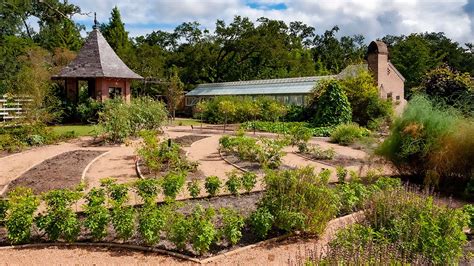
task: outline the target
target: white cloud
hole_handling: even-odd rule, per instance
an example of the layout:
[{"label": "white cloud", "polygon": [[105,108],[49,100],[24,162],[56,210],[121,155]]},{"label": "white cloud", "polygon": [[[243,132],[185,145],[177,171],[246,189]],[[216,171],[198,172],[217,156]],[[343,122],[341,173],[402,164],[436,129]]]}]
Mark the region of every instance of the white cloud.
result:
[{"label": "white cloud", "polygon": [[[163,29],[163,25],[168,25],[164,30],[169,30],[169,25],[178,25],[187,21],[199,21],[205,28],[213,29],[216,19],[223,19],[227,22],[231,22],[235,15],[246,16],[254,20],[261,16],[286,21],[302,21],[316,28],[317,32],[321,33],[335,25],[339,25],[342,34],[362,34],[369,40],[382,37],[387,34],[395,35],[429,31],[443,31],[449,37],[461,42],[474,42],[474,32],[472,28],[474,16],[469,9],[465,8],[468,0],[452,0],[448,1],[432,0],[327,0],[161,0],[71,0],[71,2],[80,6],[84,12],[97,12],[98,21],[104,22],[108,20],[112,8],[117,5],[121,12],[123,21],[132,35],[148,33],[155,29]],[[267,5],[274,5],[283,4],[288,8],[280,10],[251,8],[248,4]],[[93,17],[76,16],[78,22],[90,24]]]}]

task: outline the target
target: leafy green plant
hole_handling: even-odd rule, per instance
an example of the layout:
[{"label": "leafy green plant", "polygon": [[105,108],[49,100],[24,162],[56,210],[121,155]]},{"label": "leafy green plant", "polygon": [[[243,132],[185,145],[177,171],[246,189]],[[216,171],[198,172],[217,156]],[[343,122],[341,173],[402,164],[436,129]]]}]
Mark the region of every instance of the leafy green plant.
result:
[{"label": "leafy green plant", "polygon": [[181,213],[174,213],[173,217],[170,217],[170,221],[171,225],[169,227],[168,236],[170,240],[174,243],[176,247],[180,250],[184,249],[186,244],[190,238],[192,229],[191,225],[191,221]]},{"label": "leafy green plant", "polygon": [[230,209],[223,209],[219,209],[222,216],[222,225],[223,223],[222,231],[223,235],[228,242],[232,245],[237,244],[242,237],[242,229],[245,224],[243,216],[238,213],[234,210]]},{"label": "leafy green plant", "polygon": [[217,231],[215,228],[213,220],[215,213],[214,209],[210,208],[204,210],[201,205],[196,206],[191,215],[191,224],[192,228],[191,235],[191,241],[193,248],[198,254],[202,254],[208,251],[212,243],[216,242],[217,236]]},{"label": "leafy green plant", "polygon": [[342,166],[336,166],[336,173],[338,180],[339,183],[344,183],[347,175],[348,174],[348,170],[346,169]]},{"label": "leafy green plant", "polygon": [[95,240],[99,240],[107,235],[107,229],[110,219],[110,215],[106,205],[106,191],[102,188],[92,188],[86,196],[86,204],[83,206],[86,217],[84,222],[84,226],[89,230],[92,236]]},{"label": "leafy green plant", "polygon": [[159,192],[159,183],[157,179],[149,178],[147,179],[141,179],[135,182],[135,187],[137,191],[137,194],[140,196],[144,203],[146,203],[153,202],[157,196]]},{"label": "leafy green plant", "polygon": [[320,137],[328,137],[332,131],[332,127],[313,127],[312,124],[305,122],[276,122],[254,121],[249,122],[241,123],[240,128],[247,130],[251,130],[255,129],[259,131],[263,131],[268,132],[283,134],[291,134],[291,132],[296,130],[297,128],[301,128],[302,130],[311,132],[311,136]]},{"label": "leafy green plant", "polygon": [[4,199],[0,199],[0,225],[4,225],[5,220],[8,208],[8,201]]},{"label": "leafy green plant", "polygon": [[268,233],[271,229],[273,225],[274,220],[274,216],[267,209],[263,207],[259,207],[256,211],[251,214],[249,218],[249,224],[252,231],[252,232],[256,234],[258,238],[262,239],[266,238],[266,237]]},{"label": "leafy green plant", "polygon": [[46,214],[36,217],[36,223],[39,229],[44,231],[48,235],[49,240],[54,241],[58,240],[60,237],[70,242],[75,241],[80,231],[80,223],[76,213],[72,210],[71,205],[78,201],[82,195],[80,192],[73,191],[65,189],[60,189],[56,190],[52,190],[44,194],[42,197],[47,206],[46,210]]},{"label": "leafy green plant", "polygon": [[30,188],[17,187],[12,191],[8,193],[8,210],[5,219],[5,224],[7,231],[7,238],[13,243],[21,243],[29,240],[31,233],[31,227],[34,221],[34,213],[39,205],[39,201]]},{"label": "leafy green plant", "polygon": [[314,123],[319,126],[332,126],[341,124],[351,122],[352,118],[352,111],[351,106],[345,93],[339,81],[335,80],[329,80],[329,81],[320,83],[318,90],[322,91],[320,96],[318,97],[317,102],[316,113],[314,119]]},{"label": "leafy green plant", "polygon": [[321,148],[319,145],[312,145],[307,148],[309,150],[306,152],[310,153],[313,158],[317,160],[332,160],[337,154],[333,147],[326,149]]},{"label": "leafy green plant", "polygon": [[343,124],[339,125],[335,128],[331,134],[331,141],[343,145],[349,145],[362,138],[365,137],[369,136],[369,132],[367,129],[363,128],[358,125],[354,123],[346,123],[348,124]]},{"label": "leafy green plant", "polygon": [[239,189],[240,189],[242,185],[241,180],[238,175],[238,173],[237,171],[233,171],[229,173],[227,173],[228,178],[225,184],[229,192],[234,195],[237,196],[239,195]]},{"label": "leafy green plant", "polygon": [[340,206],[339,213],[342,215],[348,214],[361,209],[366,201],[370,195],[369,189],[363,184],[359,182],[351,181],[353,182],[347,182],[337,185],[336,188],[339,198],[340,202]]},{"label": "leafy green plant", "polygon": [[470,227],[471,232],[474,232],[474,205],[470,204],[468,204],[463,207],[463,210],[467,217],[468,223],[469,229]]},{"label": "leafy green plant", "polygon": [[186,174],[182,172],[174,173],[176,172],[170,172],[163,177],[161,184],[163,191],[164,195],[169,199],[170,199],[174,200],[184,185],[185,183],[186,178]]},{"label": "leafy green plant", "polygon": [[215,196],[218,192],[221,186],[221,180],[216,176],[207,176],[205,180],[205,188],[210,197],[211,197]]},{"label": "leafy green plant", "polygon": [[163,207],[159,208],[156,204],[152,203],[145,203],[141,208],[139,212],[138,219],[138,230],[142,238],[146,244],[151,245],[156,244],[159,240],[161,231],[166,224],[169,216],[168,210]]},{"label": "leafy green plant", "polygon": [[115,180],[111,179],[107,179],[102,182],[102,186],[105,186],[107,193],[109,197],[109,201],[112,207],[111,212],[111,222],[117,235],[121,239],[126,240],[130,238],[133,234],[135,226],[135,210],[133,206],[125,206],[129,199],[128,195],[128,191],[129,187],[125,184],[117,184]]},{"label": "leafy green plant", "polygon": [[192,198],[197,198],[200,194],[201,190],[199,182],[197,179],[195,179],[190,182],[188,182],[187,187],[190,194]]},{"label": "leafy green plant", "polygon": [[251,172],[246,172],[241,175],[241,183],[246,192],[249,193],[253,190],[257,182],[257,176],[255,173]]}]

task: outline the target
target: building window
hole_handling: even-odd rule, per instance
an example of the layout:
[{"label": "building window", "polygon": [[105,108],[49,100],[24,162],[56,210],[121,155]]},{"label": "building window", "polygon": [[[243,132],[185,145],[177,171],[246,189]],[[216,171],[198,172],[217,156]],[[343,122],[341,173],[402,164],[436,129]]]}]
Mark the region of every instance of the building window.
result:
[{"label": "building window", "polygon": [[387,100],[392,101],[393,100],[393,96],[391,91],[390,93],[387,93]]},{"label": "building window", "polygon": [[118,87],[109,87],[109,98],[111,99],[120,98],[122,95],[122,88]]},{"label": "building window", "polygon": [[398,101],[400,100],[400,96],[398,94],[396,97],[397,102]]}]

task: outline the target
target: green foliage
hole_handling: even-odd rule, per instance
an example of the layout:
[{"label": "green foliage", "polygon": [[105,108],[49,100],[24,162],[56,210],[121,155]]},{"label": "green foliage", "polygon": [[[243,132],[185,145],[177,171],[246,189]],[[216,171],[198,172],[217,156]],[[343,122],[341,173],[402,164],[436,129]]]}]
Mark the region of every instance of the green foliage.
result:
[{"label": "green foliage", "polygon": [[312,127],[312,125],[306,122],[276,122],[254,121],[248,121],[250,122],[245,122],[240,125],[240,128],[247,130],[255,129],[259,131],[263,131],[268,132],[284,134],[289,134],[300,129],[304,131],[311,131],[312,136],[319,137],[325,137],[330,136],[331,130],[332,132],[332,127]]},{"label": "green foliage", "polygon": [[124,24],[121,19],[121,15],[119,10],[116,5],[112,10],[110,19],[108,24],[104,24],[100,25],[100,29],[103,35],[112,48],[117,54],[123,56],[127,51],[131,45],[130,41],[128,37],[128,33],[125,29]]},{"label": "green foliage", "polygon": [[168,210],[166,210],[164,206],[160,208],[155,204],[151,202],[143,205],[139,211],[138,220],[138,230],[142,238],[147,245],[152,245],[158,242],[160,238],[161,229],[162,230],[166,224],[169,216]]},{"label": "green foliage", "polygon": [[381,145],[376,152],[393,162],[403,174],[412,174],[422,177],[429,175],[434,178],[439,176],[440,180],[431,180],[429,184],[435,184],[445,182],[451,183],[456,182],[467,183],[473,171],[472,163],[474,142],[472,138],[466,137],[474,135],[474,123],[471,119],[462,117],[452,109],[438,106],[421,96],[415,96],[409,103],[402,116],[394,121],[390,135]]},{"label": "green foliage", "polygon": [[147,179],[141,179],[135,182],[135,187],[137,191],[138,194],[141,198],[144,203],[154,202],[154,201],[157,196],[159,192],[159,183],[157,179],[149,178]]},{"label": "green foliage", "polygon": [[310,145],[305,148],[305,153],[307,153],[311,155],[314,159],[319,160],[332,160],[337,154],[333,147],[327,149],[323,149],[321,146],[316,144],[317,145]]},{"label": "green foliage", "polygon": [[321,93],[316,102],[316,113],[313,122],[315,125],[322,126],[333,126],[338,125],[343,123],[347,123],[352,121],[352,111],[351,106],[345,93],[339,81],[331,80],[327,82],[321,82],[316,89],[318,91]]},{"label": "green foliage", "polygon": [[338,179],[338,183],[344,183],[346,179],[348,172],[349,171],[342,166],[336,166],[336,174]]},{"label": "green foliage", "polygon": [[142,97],[142,98],[134,98],[131,104],[124,103],[121,99],[111,100],[105,102],[103,111],[99,113],[99,125],[98,129],[103,133],[106,139],[112,142],[122,142],[127,138],[133,136],[137,136],[140,131],[145,130],[156,130],[160,129],[163,122],[167,116],[167,112],[164,106],[161,102],[155,101],[150,98]]},{"label": "green foliage", "polygon": [[183,215],[179,213],[175,213],[171,218],[170,216],[170,222],[168,236],[171,242],[180,250],[184,249],[186,244],[189,240],[191,235],[192,228],[191,226],[191,222],[188,218]]},{"label": "green foliage", "polygon": [[468,204],[463,207],[463,210],[467,217],[467,223],[471,231],[471,233],[474,232],[474,205],[470,204]]},{"label": "green foliage", "polygon": [[232,194],[236,196],[240,195],[239,194],[239,191],[242,186],[241,178],[238,176],[238,172],[237,171],[233,171],[229,173],[227,173],[228,180],[225,183],[226,186],[228,191]]},{"label": "green foliage", "polygon": [[462,73],[452,70],[446,66],[442,66],[430,71],[424,75],[420,86],[417,90],[427,94],[429,96],[435,98],[435,100],[440,100],[445,102],[450,105],[454,105],[467,112],[472,114],[474,111],[474,104],[473,100],[474,96],[474,88],[472,84],[471,77],[468,73]]},{"label": "green foliage", "polygon": [[128,206],[126,205],[129,199],[128,192],[129,186],[125,184],[118,184],[112,179],[107,179],[102,181],[102,185],[105,186],[109,199],[109,201],[112,207],[110,219],[118,238],[125,240],[129,239],[133,234],[135,226],[135,210],[133,206]]},{"label": "green foliage", "polygon": [[232,245],[237,244],[242,237],[242,230],[245,224],[244,219],[241,215],[234,210],[230,209],[220,209],[220,213],[222,214],[222,222],[223,226],[221,230],[222,230],[224,238]]},{"label": "green foliage", "polygon": [[319,233],[323,231],[327,222],[335,216],[337,212],[337,195],[329,188],[327,183],[329,178],[330,172],[322,172],[316,175],[313,168],[306,167],[301,169],[277,171],[268,171],[265,177],[266,187],[266,192],[258,206],[265,207],[275,218],[274,227],[288,231],[301,230],[313,233]]},{"label": "green foliage", "polygon": [[274,100],[264,97],[253,99],[249,97],[230,97],[217,97],[200,104],[197,118],[201,118],[208,123],[235,123],[259,120],[264,121],[276,121],[285,115],[286,111],[286,107],[278,102]]},{"label": "green foliage", "polygon": [[359,182],[345,182],[347,183],[338,184],[336,188],[337,192],[339,196],[340,203],[340,207],[339,212],[343,215],[351,213],[357,210],[362,209],[363,205],[370,195],[370,189],[363,184]]},{"label": "green foliage", "polygon": [[199,182],[197,179],[195,179],[190,182],[188,182],[187,187],[190,194],[192,198],[197,198],[200,194],[201,190]]},{"label": "green foliage", "polygon": [[259,207],[256,211],[251,214],[249,218],[249,224],[252,231],[256,234],[258,238],[263,239],[267,236],[273,225],[274,221],[275,220],[273,215],[267,209],[263,207]]},{"label": "green foliage", "polygon": [[352,121],[360,125],[365,126],[373,125],[380,121],[389,119],[393,112],[393,107],[391,102],[381,99],[379,95],[379,90],[377,86],[377,83],[374,78],[373,74],[365,70],[361,71],[358,71],[356,75],[349,75],[340,80],[341,85],[344,90],[352,109]]},{"label": "green foliage", "polygon": [[0,199],[0,226],[4,224],[7,213],[8,207],[8,201],[4,199]]},{"label": "green foliage", "polygon": [[210,208],[204,210],[201,205],[197,205],[193,211],[190,218],[192,230],[191,231],[191,241],[194,251],[199,254],[203,254],[207,252],[212,244],[217,240],[217,231],[214,226],[213,219],[215,215],[214,209]]},{"label": "green foliage", "polygon": [[77,113],[79,117],[79,120],[83,123],[97,123],[99,119],[99,113],[103,111],[104,105],[103,103],[98,101],[91,98],[87,98],[87,99],[77,105]]},{"label": "green foliage", "polygon": [[71,206],[81,198],[82,193],[65,189],[61,189],[57,190],[52,190],[44,194],[42,197],[47,206],[45,215],[36,216],[36,223],[39,229],[44,231],[48,235],[48,239],[52,241],[57,241],[60,237],[69,242],[75,241],[80,231],[80,224],[77,215]]},{"label": "green foliage", "polygon": [[164,195],[169,199],[170,199],[174,200],[184,185],[186,180],[186,176],[185,173],[181,172],[175,173],[177,172],[169,172],[169,173],[165,175],[161,181],[161,185],[163,190]]},{"label": "green foliage", "polygon": [[348,124],[343,124],[339,125],[335,128],[331,134],[331,141],[342,145],[349,145],[362,138],[370,135],[370,131],[367,130],[354,123],[346,123]]},{"label": "green foliage", "polygon": [[13,243],[21,243],[29,240],[31,233],[31,227],[34,221],[34,214],[39,205],[39,199],[34,195],[32,190],[28,188],[17,187],[13,191],[9,192],[8,197],[7,213],[5,219],[5,224],[7,231],[7,238]]},{"label": "green foliage", "polygon": [[106,191],[102,188],[92,188],[86,196],[86,203],[83,207],[86,218],[84,222],[84,226],[89,230],[92,236],[96,240],[100,240],[107,235],[107,228],[110,220],[110,216],[109,211],[106,206]]},{"label": "green foliage", "polygon": [[466,224],[466,220],[465,216],[461,210],[435,205],[431,197],[421,196],[414,193],[405,191],[403,188],[400,188],[375,194],[368,205],[368,209],[366,215],[370,225],[375,231],[380,232],[392,243],[401,243],[399,248],[406,254],[420,254],[428,259],[435,264],[449,264],[457,262],[462,255],[463,247],[466,242],[466,237],[463,232],[463,228]]},{"label": "green foliage", "polygon": [[257,176],[255,173],[251,172],[246,172],[242,174],[240,180],[241,178],[241,183],[246,192],[249,193],[252,191],[255,186],[257,182]]},{"label": "green foliage", "polygon": [[215,196],[218,193],[221,186],[221,180],[216,176],[210,176],[206,177],[204,186],[205,186],[206,191],[209,195],[211,197]]}]

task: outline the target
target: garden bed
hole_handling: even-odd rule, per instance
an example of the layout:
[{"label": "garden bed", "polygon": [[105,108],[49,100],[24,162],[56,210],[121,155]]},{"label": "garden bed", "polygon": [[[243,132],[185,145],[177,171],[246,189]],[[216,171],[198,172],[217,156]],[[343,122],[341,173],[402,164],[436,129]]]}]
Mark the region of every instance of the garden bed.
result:
[{"label": "garden bed", "polygon": [[196,135],[185,135],[187,136],[178,137],[172,140],[176,143],[184,147],[188,147],[192,145],[195,142],[209,137],[210,136]]},{"label": "garden bed", "polygon": [[76,151],[65,152],[47,160],[29,170],[20,177],[9,184],[8,190],[10,191],[16,187],[28,187],[33,189],[34,193],[40,194],[40,193],[55,189],[67,188],[71,189],[80,184],[82,173],[87,164],[105,151],[79,150],[74,150]]},{"label": "garden bed", "polygon": [[[238,156],[231,153],[225,152],[220,152],[223,159],[229,163],[238,167],[239,168],[245,170],[243,171],[253,172],[257,174],[264,174],[264,170],[262,166],[259,162],[254,162],[241,160]],[[294,167],[282,164],[278,169],[279,170],[283,170],[294,169]]]}]

